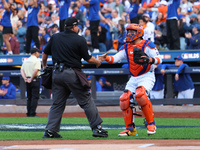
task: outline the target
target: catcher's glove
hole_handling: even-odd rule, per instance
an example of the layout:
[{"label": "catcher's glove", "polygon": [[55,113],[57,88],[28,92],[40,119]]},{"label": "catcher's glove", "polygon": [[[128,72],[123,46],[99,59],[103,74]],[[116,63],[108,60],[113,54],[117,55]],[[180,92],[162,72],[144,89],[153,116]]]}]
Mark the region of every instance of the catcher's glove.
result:
[{"label": "catcher's glove", "polygon": [[140,49],[136,47],[134,47],[134,62],[137,64],[144,65],[145,64],[149,64],[147,63],[153,64],[155,62],[154,58],[151,58],[145,53]]}]

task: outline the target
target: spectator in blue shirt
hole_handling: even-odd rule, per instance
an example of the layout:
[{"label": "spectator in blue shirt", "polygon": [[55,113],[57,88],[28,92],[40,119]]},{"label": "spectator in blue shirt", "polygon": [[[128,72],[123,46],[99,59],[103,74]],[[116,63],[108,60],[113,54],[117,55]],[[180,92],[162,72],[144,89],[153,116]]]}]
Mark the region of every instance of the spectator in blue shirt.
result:
[{"label": "spectator in blue shirt", "polygon": [[118,46],[117,50],[119,50],[121,46],[123,46],[125,43],[126,34],[125,27],[124,28],[125,22],[123,20],[119,20],[118,28],[119,32],[118,41]]},{"label": "spectator in blue shirt", "polygon": [[39,7],[37,3],[37,0],[30,0],[28,5],[28,9],[27,11],[28,15],[27,19],[27,23],[26,26],[27,24],[26,40],[26,53],[28,54],[30,53],[31,45],[32,40],[33,40],[37,48],[40,49],[40,45],[38,37],[39,27],[38,20],[37,15],[38,17]]},{"label": "spectator in blue shirt", "polygon": [[2,77],[2,84],[0,88],[0,99],[16,99],[16,88],[10,81],[10,77],[4,77],[6,76]]},{"label": "spectator in blue shirt", "polygon": [[[102,76],[101,76],[97,82],[96,80],[96,90],[97,92],[106,91],[114,91],[112,86],[110,82],[108,82],[106,78]],[[91,77],[93,76],[89,75],[87,78],[88,81],[91,85]]]},{"label": "spectator in blue shirt", "polygon": [[64,27],[65,19],[68,18],[68,10],[70,6],[71,0],[60,0],[59,9],[59,16],[60,24],[59,22],[60,26],[60,32],[64,31]]},{"label": "spectator in blue shirt", "polygon": [[192,99],[194,94],[194,87],[192,79],[190,75],[191,74],[186,73],[182,73],[180,72],[184,70],[184,68],[188,67],[188,65],[184,63],[183,62],[183,58],[180,56],[176,56],[178,57],[174,58],[175,60],[175,64],[163,64],[161,68],[161,72],[164,76],[165,72],[165,69],[169,67],[178,67],[178,69],[175,75],[174,82],[174,91],[178,92],[178,99]]},{"label": "spectator in blue shirt", "polygon": [[19,19],[17,23],[18,31],[16,36],[19,42],[19,47],[20,45],[19,49],[20,53],[25,53],[24,49],[25,51],[24,47],[25,49],[25,42],[26,30],[22,25],[22,21],[20,20]]},{"label": "spectator in blue shirt", "polygon": [[98,0],[94,0],[86,1],[84,0],[83,3],[83,4],[85,7],[89,7],[89,12],[88,19],[90,22],[91,37],[92,41],[92,46],[94,50],[93,53],[99,53],[99,38],[97,34],[98,30],[98,28],[100,20],[100,14],[99,16],[100,12],[99,10],[100,6],[100,1]]},{"label": "spectator in blue shirt", "polygon": [[[150,98],[153,99],[163,99],[164,97],[164,81],[163,74],[155,74],[156,79],[155,82],[154,87],[153,87],[151,92],[150,93]],[[160,65],[155,65],[155,68],[161,68],[162,66],[162,64],[158,64]]]},{"label": "spectator in blue shirt", "polygon": [[112,16],[109,14],[105,16],[106,21],[105,28],[107,30],[106,35],[106,46],[108,52],[113,46],[113,43],[112,38],[113,28],[115,28],[112,21]]},{"label": "spectator in blue shirt", "polygon": [[192,29],[193,35],[192,37],[192,34],[190,32],[186,33],[185,34],[187,46],[187,49],[200,49],[200,24],[195,24]]},{"label": "spectator in blue shirt", "polygon": [[131,5],[129,9],[129,16],[131,23],[135,23],[139,24],[138,13],[139,6],[140,2],[139,0],[131,0]]},{"label": "spectator in blue shirt", "polygon": [[167,11],[167,22],[166,20],[167,28],[167,39],[169,40],[168,43],[169,47],[168,45],[169,50],[180,50],[180,40],[178,26],[178,17],[177,10],[180,4],[180,0],[169,0],[168,3],[168,10],[170,11]]},{"label": "spectator in blue shirt", "polygon": [[102,75],[99,79],[99,82],[102,88],[102,91],[114,91],[112,86],[110,82],[108,82],[106,78],[103,76]]},{"label": "spectator in blue shirt", "polygon": [[190,18],[189,25],[186,23],[186,19],[183,19],[183,27],[186,32],[192,32],[192,29],[195,24],[198,24],[197,17],[198,15],[194,13],[193,13],[188,17]]},{"label": "spectator in blue shirt", "polygon": [[12,10],[13,12],[15,8],[14,5],[12,5],[6,2],[6,0],[2,0],[3,6],[5,10],[4,11],[2,14],[1,24],[3,27],[3,39],[7,48],[7,55],[11,55],[13,54],[9,40],[9,37],[10,39],[12,32],[13,34],[11,22],[10,16],[11,18]]},{"label": "spectator in blue shirt", "polygon": [[[102,87],[98,81],[96,81],[96,90],[97,92],[101,92],[102,91]],[[91,77],[93,76],[89,75],[87,78],[88,81],[91,85]]]}]

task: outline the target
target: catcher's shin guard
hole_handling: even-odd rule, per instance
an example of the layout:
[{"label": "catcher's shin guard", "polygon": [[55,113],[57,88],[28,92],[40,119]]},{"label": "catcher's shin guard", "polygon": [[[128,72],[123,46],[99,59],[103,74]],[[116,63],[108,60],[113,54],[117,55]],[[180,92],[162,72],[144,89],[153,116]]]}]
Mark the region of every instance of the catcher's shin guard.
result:
[{"label": "catcher's shin guard", "polygon": [[125,123],[126,129],[131,130],[129,131],[133,131],[134,127],[133,126],[134,119],[132,107],[131,109],[130,104],[130,99],[132,98],[132,94],[131,91],[127,90],[125,90],[123,94],[120,97],[120,107],[122,111]]},{"label": "catcher's shin guard", "polygon": [[141,106],[143,112],[146,119],[147,123],[152,123],[154,121],[153,118],[153,111],[152,104],[148,98],[144,87],[142,86],[138,86],[136,89],[135,93],[135,97],[137,102],[139,106]]}]

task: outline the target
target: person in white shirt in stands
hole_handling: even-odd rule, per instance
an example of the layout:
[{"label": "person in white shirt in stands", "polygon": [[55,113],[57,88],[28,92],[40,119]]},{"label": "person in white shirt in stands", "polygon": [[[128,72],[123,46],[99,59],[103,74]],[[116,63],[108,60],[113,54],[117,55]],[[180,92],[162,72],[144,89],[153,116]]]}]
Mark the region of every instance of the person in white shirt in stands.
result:
[{"label": "person in white shirt in stands", "polygon": [[113,9],[111,14],[112,16],[112,21],[115,25],[117,28],[118,22],[120,19],[121,21],[121,17],[118,16],[118,11],[115,9]]},{"label": "person in white shirt in stands", "polygon": [[180,6],[181,10],[181,14],[186,15],[189,7],[190,9],[193,5],[194,4],[187,0],[182,0]]},{"label": "person in white shirt in stands", "polygon": [[103,16],[107,15],[111,14],[111,13],[114,8],[116,4],[114,1],[115,0],[108,0],[107,3],[104,3],[103,6],[102,10],[101,8],[101,13],[105,15]]},{"label": "person in white shirt in stands", "polygon": [[144,16],[140,18],[139,21],[139,25],[141,25],[143,27],[144,31],[143,39],[147,40],[151,40],[152,36],[151,35],[151,29],[147,26],[147,22],[145,18],[144,17]]},{"label": "person in white shirt in stands", "polygon": [[125,12],[125,7],[121,2],[120,0],[115,0],[116,5],[114,6],[114,10],[115,8],[118,12],[118,16],[121,17],[123,12]]},{"label": "person in white shirt in stands", "polygon": [[155,26],[151,21],[150,23],[150,18],[149,14],[143,14],[143,16],[147,22],[147,27],[150,32],[150,36],[149,34],[150,38],[150,39],[147,40],[151,40],[153,43],[155,41],[154,36]]}]

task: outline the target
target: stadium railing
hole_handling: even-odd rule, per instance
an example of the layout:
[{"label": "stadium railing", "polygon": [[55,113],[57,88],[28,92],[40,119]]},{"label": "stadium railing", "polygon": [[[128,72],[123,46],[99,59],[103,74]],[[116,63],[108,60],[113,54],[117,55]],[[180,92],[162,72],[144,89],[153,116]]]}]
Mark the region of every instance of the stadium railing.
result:
[{"label": "stadium railing", "polygon": [[[20,67],[22,64],[30,55],[0,55],[0,65],[1,67],[0,72],[0,76],[6,76],[15,77],[19,78],[20,82],[19,81],[21,93],[17,93],[19,98],[15,100],[0,100],[0,104],[26,105],[25,92],[25,84],[21,77],[20,71],[15,68]],[[188,104],[200,104],[199,98],[189,99],[173,99],[173,74],[176,72],[177,68],[171,68],[166,71],[166,91],[167,91],[165,99],[161,99],[151,100],[153,104],[164,104],[168,105],[173,104],[183,104],[181,103]],[[197,66],[200,61],[200,50],[176,50],[178,51],[172,50],[174,51],[160,51],[163,61],[163,63],[173,63],[176,56],[181,55],[186,63],[190,63],[195,66]],[[116,91],[112,92],[91,92],[93,99],[94,97],[96,105],[119,105],[119,97],[123,91]],[[82,69],[88,75],[125,75],[129,76],[129,72],[127,69],[119,68],[110,68],[110,65],[108,68],[88,69]],[[200,67],[189,67],[185,69],[183,73],[189,73],[193,75],[196,74],[197,76],[200,72]],[[52,103],[52,99],[41,98],[39,101],[39,105],[49,105]],[[67,104],[77,104],[72,95],[67,102]],[[195,82],[193,81],[196,86],[200,85],[199,77],[195,77]],[[48,65],[52,65],[52,59],[50,55],[47,61]],[[109,55],[113,55],[117,52],[110,51]],[[199,88],[194,90],[196,93],[200,93]],[[119,64],[127,63],[127,61],[123,60]],[[83,65],[87,65],[87,61],[82,61]],[[95,57],[103,53],[97,54],[91,54]],[[106,62],[102,62],[103,65],[106,65]],[[92,83],[94,83],[95,79],[93,79]],[[42,58],[40,55],[40,61]],[[155,72],[159,74],[159,71]]]},{"label": "stadium railing", "polygon": [[[178,56],[179,54],[184,60],[184,62],[199,62],[200,60],[200,51],[198,50],[175,50],[171,51],[160,51],[160,54],[163,60],[163,63],[167,62],[174,62],[174,58]],[[25,61],[31,55],[1,55],[0,58],[0,66],[11,66],[22,65],[23,61]],[[53,57],[49,56],[47,62],[48,65],[51,65],[52,63],[52,58]],[[97,54],[92,54],[95,58],[98,55],[104,54],[102,53],[95,53]],[[117,52],[112,51],[107,55],[113,55]],[[126,62],[128,61],[124,60],[119,63],[128,63]],[[87,64],[87,62],[86,61],[82,61],[83,64]],[[40,55],[39,59],[42,60],[42,56]],[[104,60],[102,63],[106,63]]]},{"label": "stadium railing", "polygon": [[[84,73],[92,75],[92,83],[91,94],[97,105],[119,105],[119,98],[123,91],[100,92],[96,92],[95,88],[96,86],[96,80],[95,75],[119,75],[117,76],[124,75],[129,75],[129,73],[128,69],[120,68],[100,68],[98,69],[82,69]],[[167,105],[196,104],[200,104],[200,98],[188,99],[174,99],[173,96],[173,74],[177,71],[178,67],[171,67],[171,68],[165,70],[166,74],[166,98],[164,99],[151,99],[152,103],[156,105],[163,104]],[[19,70],[13,70],[7,71],[3,70],[5,71],[0,71],[0,76],[18,76],[20,80],[20,88],[21,92],[20,94],[20,98],[15,100],[0,100],[0,104],[5,105],[5,104],[22,105],[26,105],[26,99],[25,94],[26,90],[24,81],[21,77],[20,72]],[[188,67],[187,69],[186,67],[182,73],[199,74],[200,72],[200,67]],[[52,99],[41,98],[39,101],[39,105],[51,105],[52,103]],[[67,101],[67,105],[76,105],[77,103],[74,97],[71,95],[69,99]],[[158,68],[155,73],[158,74],[160,73],[160,68]],[[200,82],[195,82],[195,84],[199,84]]]}]

